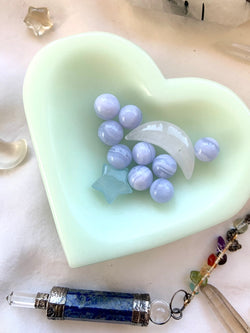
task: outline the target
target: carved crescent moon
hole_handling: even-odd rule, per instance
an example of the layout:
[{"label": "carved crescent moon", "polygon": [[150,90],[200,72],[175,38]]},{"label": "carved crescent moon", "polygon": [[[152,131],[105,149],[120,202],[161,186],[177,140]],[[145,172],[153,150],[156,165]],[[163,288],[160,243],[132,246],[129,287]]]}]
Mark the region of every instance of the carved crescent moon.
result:
[{"label": "carved crescent moon", "polygon": [[182,129],[171,123],[163,121],[154,121],[146,123],[139,126],[130,132],[125,138],[127,140],[144,141],[153,144],[162,148],[174,158],[182,170],[184,175],[186,179],[190,179],[192,175],[195,161],[195,157],[193,145],[189,137]]}]

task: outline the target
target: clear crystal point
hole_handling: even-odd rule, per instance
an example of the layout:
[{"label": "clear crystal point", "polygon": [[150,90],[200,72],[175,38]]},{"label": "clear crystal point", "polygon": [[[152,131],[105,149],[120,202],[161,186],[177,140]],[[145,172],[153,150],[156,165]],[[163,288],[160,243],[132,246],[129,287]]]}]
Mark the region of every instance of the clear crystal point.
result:
[{"label": "clear crystal point", "polygon": [[207,285],[201,288],[202,293],[205,295],[209,302],[209,303],[217,316],[226,329],[230,332],[245,333],[249,333],[250,329],[248,325],[222,294],[218,289],[208,283]]},{"label": "clear crystal point", "polygon": [[28,308],[34,308],[35,306],[35,304],[36,294],[25,293],[23,292],[11,292],[6,298],[7,301],[10,306]]}]

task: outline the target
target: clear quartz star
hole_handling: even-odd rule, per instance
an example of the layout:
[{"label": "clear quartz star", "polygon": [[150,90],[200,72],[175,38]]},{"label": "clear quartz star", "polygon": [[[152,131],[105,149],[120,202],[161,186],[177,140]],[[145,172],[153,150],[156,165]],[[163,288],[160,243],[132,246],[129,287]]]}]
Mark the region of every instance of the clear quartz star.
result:
[{"label": "clear quartz star", "polygon": [[32,30],[35,35],[35,36],[39,36],[43,35],[46,31],[52,28],[53,24],[50,19],[49,11],[48,8],[44,7],[40,8],[29,7],[28,12],[28,13],[25,18],[24,21],[28,28]]},{"label": "clear quartz star", "polygon": [[104,163],[103,169],[103,173],[101,177],[92,185],[93,188],[99,191],[104,195],[106,200],[108,203],[112,203],[119,195],[132,193],[133,191],[129,185],[127,180],[128,170],[127,168],[125,169],[120,170],[116,169],[109,165],[105,164]]}]

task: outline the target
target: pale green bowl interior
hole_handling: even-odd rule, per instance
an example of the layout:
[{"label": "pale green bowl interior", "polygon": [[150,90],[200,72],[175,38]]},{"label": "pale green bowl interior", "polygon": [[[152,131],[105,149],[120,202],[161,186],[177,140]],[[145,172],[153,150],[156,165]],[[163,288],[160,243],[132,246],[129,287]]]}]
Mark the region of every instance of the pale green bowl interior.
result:
[{"label": "pale green bowl interior", "polygon": [[[250,123],[249,111],[242,101],[230,90],[214,82],[197,78],[165,79],[150,57],[140,49],[128,41],[114,35],[103,33],[88,33],[53,42],[36,55],[29,68],[24,82],[24,107],[46,190],[60,238],[69,263],[73,267],[79,266],[129,254],[147,249],[167,243],[203,229],[229,218],[238,211],[249,197],[250,191],[249,171]],[[129,104],[136,104],[143,111],[143,121],[164,120],[180,126],[190,137],[193,143],[201,137],[212,136],[219,142],[221,151],[217,159],[210,163],[203,163],[196,160],[194,174],[188,182],[179,168],[177,173],[172,179],[175,191],[174,198],[167,204],[157,204],[151,199],[148,191],[119,196],[110,206],[101,194],[90,186],[100,177],[108,148],[100,142],[97,136],[97,130],[102,120],[96,117],[93,107],[94,100],[100,93],[112,93],[117,96],[122,106]]]}]

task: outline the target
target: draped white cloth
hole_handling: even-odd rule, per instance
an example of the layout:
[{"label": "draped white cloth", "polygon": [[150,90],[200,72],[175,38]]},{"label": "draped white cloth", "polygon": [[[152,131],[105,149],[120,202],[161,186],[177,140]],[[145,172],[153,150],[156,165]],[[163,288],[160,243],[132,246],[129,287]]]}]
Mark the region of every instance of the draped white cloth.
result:
[{"label": "draped white cloth", "polygon": [[[183,319],[179,321],[172,320],[164,327],[159,327],[152,324],[146,329],[122,325],[47,320],[44,311],[10,308],[5,300],[5,296],[12,290],[31,292],[48,292],[53,285],[90,289],[136,292],[149,292],[153,298],[164,298],[168,300],[177,289],[188,288],[190,271],[199,269],[209,254],[213,252],[217,235],[223,235],[231,225],[231,220],[199,233],[167,245],[141,253],[76,269],[69,268],[59,241],[41,178],[23,110],[22,87],[25,72],[33,56],[44,46],[56,39],[74,34],[90,31],[107,31],[123,36],[143,48],[154,60],[166,77],[180,77],[195,76],[211,79],[227,86],[233,90],[250,106],[249,81],[250,68],[248,64],[219,52],[214,46],[216,42],[224,41],[250,44],[249,32],[250,22],[236,28],[227,28],[164,13],[133,7],[125,1],[111,0],[89,0],[81,1],[61,0],[5,1],[1,0],[0,23],[0,138],[11,141],[20,138],[26,138],[29,145],[29,153],[24,162],[12,171],[0,171],[0,333],[71,332],[138,332],[142,330],[149,332],[189,332],[196,333],[223,332],[223,328],[209,307],[203,295],[198,295],[184,313]],[[241,250],[229,255],[227,264],[217,268],[209,281],[220,289],[250,325],[250,282],[249,278],[250,270],[249,257],[250,251],[249,232],[240,236]],[[35,37],[26,27],[23,20],[30,5],[36,7],[48,6],[55,27],[40,38]],[[238,215],[250,212],[249,201]]]}]

